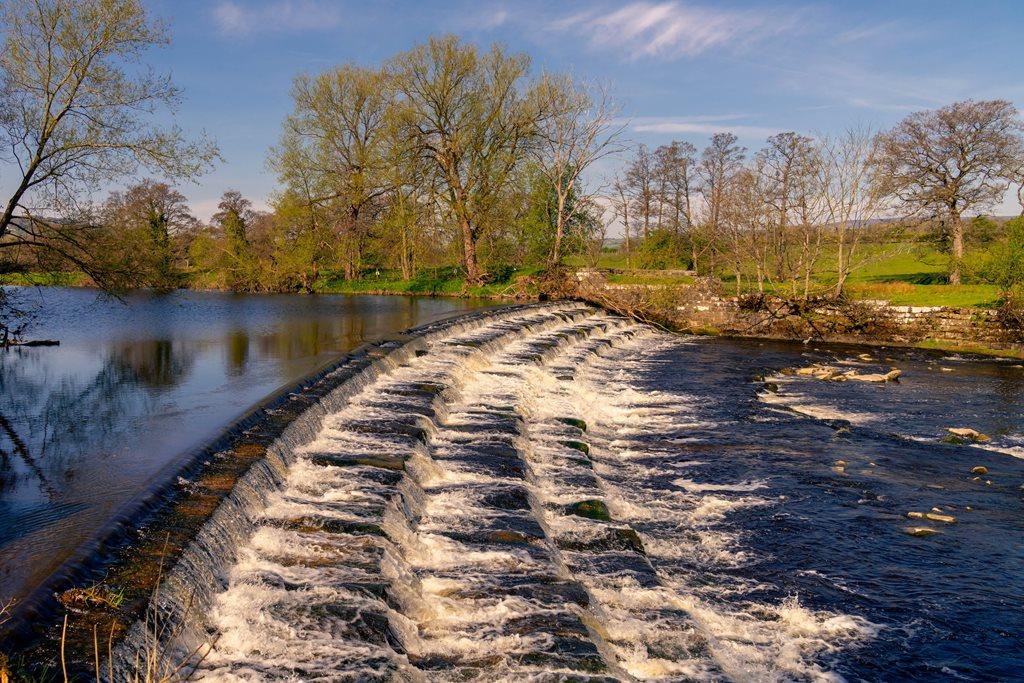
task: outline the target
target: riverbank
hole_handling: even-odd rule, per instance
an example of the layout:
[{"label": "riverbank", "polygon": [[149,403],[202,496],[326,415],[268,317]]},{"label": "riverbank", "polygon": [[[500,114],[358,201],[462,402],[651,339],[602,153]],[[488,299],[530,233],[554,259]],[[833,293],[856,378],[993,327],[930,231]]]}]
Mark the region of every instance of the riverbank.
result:
[{"label": "riverbank", "polygon": [[[500,302],[528,302],[543,299],[579,299],[680,332],[746,338],[834,341],[844,343],[909,347],[1024,359],[1024,333],[998,310],[982,303],[995,297],[988,286],[904,285],[891,284],[864,292],[853,286],[850,298],[840,302],[825,300],[810,304],[777,296],[750,294],[732,298],[721,294],[721,284],[709,289],[704,281],[681,271],[614,270],[610,272],[583,270],[566,279],[546,278],[535,270],[512,271],[498,275],[501,281],[472,286],[452,268],[425,270],[412,279],[403,279],[394,272],[377,272],[352,280],[323,275],[313,287],[316,294],[444,297],[455,299],[479,299]],[[93,283],[82,273],[41,273],[0,276],[0,285],[89,287]],[[868,292],[885,298],[865,298]]]},{"label": "riverbank", "polygon": [[[465,278],[454,273],[449,269],[438,269],[423,272],[411,279],[404,279],[388,273],[369,274],[361,278],[349,280],[338,277],[322,277],[312,286],[315,294],[351,294],[446,297],[455,298],[488,299],[499,301],[524,301],[537,300],[541,290],[532,278],[533,271],[512,273],[499,282],[490,282],[480,285],[469,285]],[[95,284],[85,273],[72,272],[0,273],[0,286],[97,288]],[[193,286],[187,283],[179,289],[190,291],[224,291],[217,289]],[[300,294],[303,292],[264,292],[268,294]]]},{"label": "riverbank", "polygon": [[1024,359],[1024,332],[1018,322],[998,309],[972,307],[895,305],[887,300],[824,300],[807,302],[764,295],[722,296],[713,288],[702,287],[699,283],[677,286],[612,283],[597,273],[582,270],[577,276],[575,295],[581,299],[677,332],[743,338],[830,342],[943,350],[953,352]]}]

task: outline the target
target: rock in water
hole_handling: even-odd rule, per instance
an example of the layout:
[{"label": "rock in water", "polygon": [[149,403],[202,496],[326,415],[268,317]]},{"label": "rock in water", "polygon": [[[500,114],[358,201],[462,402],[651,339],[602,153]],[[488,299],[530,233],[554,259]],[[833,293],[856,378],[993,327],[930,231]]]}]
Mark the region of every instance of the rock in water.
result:
[{"label": "rock in water", "polygon": [[559,442],[564,446],[577,450],[585,455],[589,455],[589,446],[587,443],[575,440],[568,440]]},{"label": "rock in water", "polygon": [[929,520],[934,521],[950,524],[956,523],[956,519],[954,516],[942,514],[931,512],[924,514],[925,518]]},{"label": "rock in water", "polygon": [[990,437],[972,428],[955,427],[951,427],[946,430],[954,436],[964,439],[968,439],[977,442],[987,442],[991,440]]},{"label": "rock in water", "polygon": [[988,474],[988,468],[984,466],[977,466],[971,469],[971,473],[978,475],[984,475]]},{"label": "rock in water", "polygon": [[848,372],[843,375],[846,379],[867,382],[872,382],[881,383],[897,381],[902,373],[899,369],[894,368],[886,373],[875,373],[857,374],[854,372]]},{"label": "rock in water", "polygon": [[605,522],[611,521],[610,513],[606,505],[603,501],[594,499],[585,500],[569,505],[567,509],[568,514]]},{"label": "rock in water", "polygon": [[584,432],[588,431],[587,430],[587,425],[585,421],[581,419],[572,417],[560,417],[555,419],[563,423],[577,428]]},{"label": "rock in water", "polygon": [[908,527],[903,530],[909,535],[917,537],[924,537],[939,533],[937,530],[927,527]]}]

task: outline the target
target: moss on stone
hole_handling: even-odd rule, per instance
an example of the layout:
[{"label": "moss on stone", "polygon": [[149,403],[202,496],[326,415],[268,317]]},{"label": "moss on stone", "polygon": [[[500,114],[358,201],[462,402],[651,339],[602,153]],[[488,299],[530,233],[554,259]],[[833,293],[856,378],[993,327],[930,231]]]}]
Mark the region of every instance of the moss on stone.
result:
[{"label": "moss on stone", "polygon": [[567,513],[573,515],[595,520],[609,522],[611,521],[611,516],[606,504],[603,501],[595,499],[588,499],[571,504],[567,508]]}]

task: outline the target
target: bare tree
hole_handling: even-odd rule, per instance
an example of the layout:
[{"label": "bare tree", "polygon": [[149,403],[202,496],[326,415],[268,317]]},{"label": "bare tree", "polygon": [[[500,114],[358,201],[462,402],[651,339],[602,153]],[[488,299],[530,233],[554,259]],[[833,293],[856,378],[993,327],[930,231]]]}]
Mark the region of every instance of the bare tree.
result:
[{"label": "bare tree", "polygon": [[634,216],[638,222],[638,228],[642,228],[642,236],[646,239],[650,234],[652,227],[656,227],[655,220],[655,207],[657,200],[655,165],[652,155],[646,145],[641,144],[637,148],[634,158],[626,168],[623,180],[627,191],[632,198]]},{"label": "bare tree", "polygon": [[731,246],[737,296],[741,293],[744,267],[752,267],[759,292],[765,292],[765,285],[771,278],[768,266],[770,246],[769,234],[772,221],[769,211],[760,160],[755,159],[752,165],[739,168],[729,177],[729,189],[720,215],[720,225]]},{"label": "bare tree", "polygon": [[785,132],[770,136],[766,146],[757,154],[760,171],[764,178],[765,198],[773,215],[772,230],[768,236],[771,242],[772,263],[775,279],[790,281],[795,296],[798,276],[804,279],[804,295],[808,296],[810,285],[810,274],[821,246],[822,236],[814,202],[818,197],[813,186],[817,178],[819,158],[813,139],[791,132]]},{"label": "bare tree", "polygon": [[539,141],[535,148],[537,165],[554,192],[555,236],[549,263],[553,265],[560,263],[565,232],[574,207],[570,205],[570,199],[575,197],[577,202],[587,198],[587,193],[583,191],[583,175],[592,165],[604,158],[619,152],[622,148],[619,141],[626,124],[614,124],[615,110],[606,90],[585,87],[573,82],[568,76],[548,76],[542,80],[539,89],[540,96],[548,100],[548,115],[540,120]]},{"label": "bare tree", "polygon": [[837,298],[842,296],[847,279],[853,271],[868,260],[859,256],[858,247],[871,222],[879,216],[882,204],[871,181],[878,151],[876,134],[868,128],[853,127],[835,137],[823,136],[818,143],[822,161],[819,166],[819,186],[827,211],[827,219],[833,233],[836,251],[836,263],[837,279],[833,292]]},{"label": "bare tree", "polygon": [[630,263],[632,248],[631,239],[632,225],[630,221],[630,210],[633,200],[623,174],[618,174],[612,182],[612,193],[610,199],[615,219],[619,220],[623,226],[624,248],[627,267],[630,267]]},{"label": "bare tree", "polygon": [[[705,207],[704,227],[707,249],[711,249],[721,236],[723,215],[727,200],[728,185],[733,174],[742,168],[747,149],[737,144],[738,137],[731,133],[716,133],[712,137],[709,145],[703,150],[697,171],[697,176],[700,182],[700,190]],[[715,270],[714,264],[711,264],[711,273]],[[740,278],[737,274],[737,287]]]},{"label": "bare tree", "polygon": [[914,213],[924,212],[947,220],[952,240],[952,261],[949,279],[951,284],[960,284],[964,246],[964,224],[961,218],[965,212],[990,207],[1002,199],[1024,158],[1023,123],[1014,104],[1004,100],[973,101],[968,99],[936,110],[917,112],[907,117],[891,131],[880,136],[877,180],[882,191]]},{"label": "bare tree", "polygon": [[696,175],[696,148],[689,142],[673,141],[669,144],[658,147],[655,151],[657,170],[662,197],[660,203],[668,208],[670,215],[667,220],[674,233],[679,234],[692,228],[693,220],[693,195],[697,184]]},{"label": "bare tree", "polygon": [[145,168],[169,178],[194,178],[208,168],[217,156],[216,147],[207,140],[188,141],[177,127],[155,127],[150,116],[175,106],[180,94],[168,77],[145,71],[138,75],[135,63],[146,50],[169,42],[166,28],[148,15],[140,0],[7,0],[0,9],[4,40],[0,68],[0,154],[18,170],[13,189],[0,214],[0,248],[26,246],[60,255],[104,282],[97,261],[83,201],[97,188]]}]

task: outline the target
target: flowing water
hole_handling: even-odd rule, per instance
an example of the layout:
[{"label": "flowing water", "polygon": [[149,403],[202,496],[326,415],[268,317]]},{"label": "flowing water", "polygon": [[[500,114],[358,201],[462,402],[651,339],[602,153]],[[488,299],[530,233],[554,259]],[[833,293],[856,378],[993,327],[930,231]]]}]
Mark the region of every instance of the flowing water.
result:
[{"label": "flowing water", "polygon": [[60,340],[61,346],[0,350],[0,603],[26,594],[100,530],[108,519],[163,472],[171,472],[189,451],[205,443],[273,390],[294,382],[361,343],[483,304],[449,299],[357,296],[243,296],[219,293],[177,292],[169,295],[133,294],[123,303],[99,299],[93,290],[43,288],[20,290],[22,302],[39,316],[31,338]]},{"label": "flowing water", "polygon": [[[1024,421],[1024,369],[1012,362],[966,359],[912,351],[873,351],[680,337],[572,304],[494,316],[431,338],[427,348],[408,354],[332,412],[297,449],[268,497],[242,496],[234,511],[195,557],[234,557],[227,570],[211,576],[200,560],[187,562],[165,600],[206,604],[167,652],[188,653],[199,643],[203,659],[192,675],[202,681],[323,680],[673,680],[1009,680],[1024,672],[1024,460],[1019,459]],[[835,383],[776,373],[786,367],[825,361],[865,370],[899,366],[905,373],[898,384]],[[970,426],[994,437],[982,445],[944,443],[948,426]],[[935,508],[956,523],[906,517]]]}]

